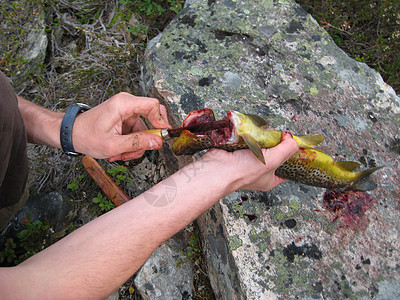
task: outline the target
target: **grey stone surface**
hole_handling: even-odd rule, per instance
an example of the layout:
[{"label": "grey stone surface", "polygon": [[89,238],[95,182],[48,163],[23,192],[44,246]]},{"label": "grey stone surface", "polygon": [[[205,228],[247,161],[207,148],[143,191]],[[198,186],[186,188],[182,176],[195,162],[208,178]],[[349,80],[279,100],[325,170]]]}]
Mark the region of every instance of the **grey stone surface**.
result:
[{"label": "grey stone surface", "polygon": [[26,203],[21,209],[16,216],[19,222],[22,224],[22,219],[32,217],[32,222],[38,220],[44,221],[47,220],[55,232],[62,232],[67,230],[75,209],[72,204],[70,196],[60,191],[55,191],[49,193],[39,194],[29,198]]},{"label": "grey stone surface", "polygon": [[152,255],[141,268],[135,279],[135,285],[143,299],[191,299],[193,294],[193,267],[191,262],[181,253],[187,245],[181,238],[174,237],[163,243]]},{"label": "grey stone surface", "polygon": [[235,192],[224,199],[199,219],[202,228],[203,244],[208,262],[210,280],[217,297],[229,299],[247,298],[252,299],[302,298],[306,299],[381,298],[398,294],[400,250],[399,233],[400,166],[399,147],[400,100],[391,87],[384,83],[380,75],[366,65],[351,59],[335,45],[329,36],[311,16],[291,0],[200,0],[191,2],[148,47],[143,65],[142,84],[145,94],[156,96],[168,106],[172,120],[177,125],[190,110],[206,107],[213,109],[218,117],[225,116],[224,111],[232,109],[265,117],[279,130],[289,130],[296,134],[314,133],[323,135],[326,140],[320,148],[340,160],[357,160],[367,167],[378,165],[386,167],[374,176],[379,188],[370,193],[351,193],[344,207],[335,213],[327,210],[323,202],[329,198],[324,190],[288,182],[267,193],[251,192]]}]

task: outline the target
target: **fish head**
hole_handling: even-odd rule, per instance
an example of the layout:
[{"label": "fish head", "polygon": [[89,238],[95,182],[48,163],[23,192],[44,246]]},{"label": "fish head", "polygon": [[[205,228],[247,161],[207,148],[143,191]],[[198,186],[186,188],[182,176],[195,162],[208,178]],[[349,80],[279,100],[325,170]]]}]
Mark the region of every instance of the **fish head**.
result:
[{"label": "fish head", "polygon": [[259,128],[266,125],[267,123],[265,120],[257,116],[251,115],[247,115],[234,111],[228,111],[227,115],[231,122],[232,126],[232,130],[231,137],[229,142],[240,144],[246,144],[248,147],[261,162],[265,164],[264,156],[263,155],[260,144],[257,141],[255,137]]},{"label": "fish head", "polygon": [[233,125],[233,126],[239,133],[243,133],[247,132],[252,131],[256,128],[264,127],[268,125],[268,122],[264,119],[256,115],[248,114],[243,114],[236,111],[229,111],[228,110],[227,115]]},{"label": "fish head", "polygon": [[228,111],[227,114],[227,116],[231,123],[231,134],[227,141],[227,144],[234,144],[239,142],[239,137],[240,137],[238,129],[240,129],[242,124],[242,120],[241,113],[234,111]]},{"label": "fish head", "polygon": [[231,122],[232,132],[232,140],[237,142],[239,138],[245,135],[256,135],[260,133],[260,129],[268,125],[268,122],[262,118],[258,116],[250,114],[243,114],[239,112],[235,111],[228,111],[227,116]]}]

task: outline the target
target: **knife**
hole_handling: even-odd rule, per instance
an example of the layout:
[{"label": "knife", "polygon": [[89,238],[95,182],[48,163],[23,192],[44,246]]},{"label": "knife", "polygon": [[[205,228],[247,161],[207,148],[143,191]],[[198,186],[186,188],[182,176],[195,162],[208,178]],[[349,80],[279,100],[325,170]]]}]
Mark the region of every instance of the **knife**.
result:
[{"label": "knife", "polygon": [[132,133],[149,133],[154,134],[160,137],[165,141],[167,141],[175,137],[179,137],[181,133],[185,130],[196,133],[201,133],[213,130],[230,127],[230,119],[222,119],[224,120],[213,121],[192,125],[187,126],[173,129],[152,129],[134,132]]},{"label": "knife", "polygon": [[93,179],[98,185],[107,197],[113,202],[115,206],[121,205],[127,202],[131,199],[108,175],[98,162],[93,158],[86,155],[82,157],[82,163],[86,170]]}]

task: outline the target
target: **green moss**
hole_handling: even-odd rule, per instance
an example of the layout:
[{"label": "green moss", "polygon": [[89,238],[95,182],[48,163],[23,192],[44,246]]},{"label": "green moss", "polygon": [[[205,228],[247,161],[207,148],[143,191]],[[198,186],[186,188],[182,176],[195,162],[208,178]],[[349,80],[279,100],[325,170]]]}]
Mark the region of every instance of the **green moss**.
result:
[{"label": "green moss", "polygon": [[300,208],[301,209],[302,206],[301,205],[298,201],[294,200],[290,200],[289,202],[289,206],[290,210],[295,211],[293,212],[297,212]]},{"label": "green moss", "polygon": [[315,219],[316,217],[315,213],[310,211],[310,210],[305,209],[301,209],[299,212],[299,213],[302,217],[304,221],[309,221],[307,220]]},{"label": "green moss", "polygon": [[270,214],[271,214],[271,218],[274,219],[279,222],[283,221],[286,217],[286,214],[277,207],[273,209]]},{"label": "green moss", "polygon": [[318,87],[312,86],[311,86],[309,90],[309,94],[312,96],[317,96],[319,93],[318,89],[316,88]]},{"label": "green moss", "polygon": [[260,233],[256,233],[256,230],[252,230],[249,235],[250,241],[258,247],[260,253],[264,253],[267,249],[270,243],[270,237],[271,235],[269,231],[265,230],[261,231]]},{"label": "green moss", "polygon": [[274,266],[271,270],[272,274],[268,272],[264,275],[265,279],[261,285],[270,289],[273,285],[273,291],[277,294],[298,295],[299,297],[309,295],[314,292],[313,284],[319,279],[318,275],[310,269],[310,264],[309,260],[305,259],[301,256],[295,256],[294,262],[289,262],[283,252],[284,247],[278,243],[273,252],[269,257],[267,264]]},{"label": "green moss", "polygon": [[189,72],[191,74],[195,76],[203,76],[203,69],[201,67],[197,66],[192,66]]},{"label": "green moss", "polygon": [[269,247],[269,243],[267,242],[262,242],[257,245],[258,247],[258,249],[260,253],[264,253],[268,248]]},{"label": "green moss", "polygon": [[288,5],[291,3],[289,1],[285,0],[278,0],[278,3],[281,5]]},{"label": "green moss", "polygon": [[271,9],[273,6],[273,1],[271,0],[265,0],[262,2],[262,6],[267,10]]},{"label": "green moss", "polygon": [[246,212],[246,211],[243,207],[239,202],[237,202],[232,205],[232,210],[241,217],[243,217],[243,216]]},{"label": "green moss", "polygon": [[233,251],[237,249],[241,246],[242,246],[243,242],[242,241],[238,236],[239,235],[235,235],[229,238],[229,247],[231,251]]}]

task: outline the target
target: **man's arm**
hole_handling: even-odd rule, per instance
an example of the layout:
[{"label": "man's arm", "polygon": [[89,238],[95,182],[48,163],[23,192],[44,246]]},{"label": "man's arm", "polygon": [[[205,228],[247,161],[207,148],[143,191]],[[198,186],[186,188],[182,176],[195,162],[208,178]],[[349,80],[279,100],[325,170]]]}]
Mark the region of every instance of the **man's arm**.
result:
[{"label": "man's arm", "polygon": [[61,148],[60,139],[60,132],[61,124],[64,114],[65,113],[55,112],[51,111],[33,103],[18,96],[18,106],[24,121],[25,126],[27,134],[28,142],[38,144],[43,144],[59,148]]},{"label": "man's arm", "polygon": [[135,273],[161,243],[183,228],[224,196],[240,188],[247,189],[269,190],[285,180],[274,175],[275,169],[298,150],[297,143],[287,135],[278,146],[270,149],[263,149],[266,165],[261,164],[248,149],[230,153],[220,150],[212,150],[197,161],[187,166],[141,195],[92,221],[18,266],[13,268],[0,269],[0,288],[3,296],[7,295],[11,298],[70,298],[74,299],[103,298],[110,294]]}]

